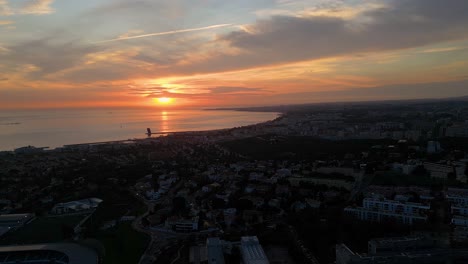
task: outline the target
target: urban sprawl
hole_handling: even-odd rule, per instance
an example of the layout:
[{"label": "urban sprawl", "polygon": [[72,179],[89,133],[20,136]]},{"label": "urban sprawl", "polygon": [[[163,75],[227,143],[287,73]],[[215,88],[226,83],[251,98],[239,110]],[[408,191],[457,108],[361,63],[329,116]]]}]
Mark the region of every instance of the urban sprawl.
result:
[{"label": "urban sprawl", "polygon": [[161,136],[110,142],[70,145],[50,150],[30,146],[0,153],[0,263],[273,263],[326,263],[349,264],[395,263],[468,263],[468,102],[446,101],[432,101],[330,104],[246,109],[252,111],[282,112],[277,119],[256,125],[211,131],[173,133]]}]

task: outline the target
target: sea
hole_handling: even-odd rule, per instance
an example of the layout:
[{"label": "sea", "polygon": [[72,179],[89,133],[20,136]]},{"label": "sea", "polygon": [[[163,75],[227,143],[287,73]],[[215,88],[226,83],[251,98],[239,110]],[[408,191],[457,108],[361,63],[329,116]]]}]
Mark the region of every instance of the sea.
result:
[{"label": "sea", "polygon": [[7,151],[26,146],[57,148],[64,145],[86,143],[144,138],[146,137],[146,129],[150,128],[153,133],[162,132],[201,131],[237,127],[259,123],[275,119],[280,113],[264,112],[256,112],[192,109],[175,110],[139,109],[56,109],[54,110],[23,110],[19,111],[5,110],[0,111],[0,151]]}]

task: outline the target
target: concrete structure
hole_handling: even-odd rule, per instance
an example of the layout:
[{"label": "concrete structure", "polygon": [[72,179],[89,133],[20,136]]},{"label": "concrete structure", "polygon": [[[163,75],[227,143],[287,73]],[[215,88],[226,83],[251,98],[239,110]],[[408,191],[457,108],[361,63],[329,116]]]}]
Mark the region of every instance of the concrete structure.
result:
[{"label": "concrete structure", "polygon": [[167,219],[165,223],[165,228],[173,230],[177,232],[186,233],[196,231],[200,228],[198,227],[199,217],[197,216],[190,219],[170,218]]},{"label": "concrete structure", "polygon": [[0,264],[17,264],[15,263],[30,264],[52,263],[61,264],[98,264],[99,257],[95,251],[89,248],[73,243],[60,243],[56,244],[41,244],[35,245],[13,246],[0,247]]},{"label": "concrete structure", "polygon": [[23,226],[29,222],[33,219],[34,219],[34,215],[32,214],[8,214],[4,215],[0,215],[0,227],[5,227],[13,229],[18,228]]},{"label": "concrete structure", "polygon": [[206,245],[205,249],[199,246],[191,247],[190,252],[190,263],[198,263],[221,264],[225,264],[224,253],[231,254],[233,247],[240,247],[241,259],[241,264],[269,264],[268,259],[257,237],[253,236],[254,237],[242,237],[240,242],[230,242],[221,240],[217,237],[212,237],[207,239]]},{"label": "concrete structure", "polygon": [[213,238],[209,238],[208,237],[206,246],[207,248],[208,263],[211,264],[223,264],[226,262],[224,261],[223,246],[222,242],[219,238],[215,237]]},{"label": "concrete structure", "polygon": [[424,161],[423,165],[426,170],[430,173],[430,177],[434,178],[447,179],[452,172],[455,176],[455,169],[453,166],[435,163],[425,162]]},{"label": "concrete structure", "polygon": [[375,222],[381,222],[390,221],[397,222],[403,224],[412,225],[418,223],[422,223],[427,221],[427,216],[417,215],[408,215],[400,213],[396,213],[380,211],[371,210],[364,208],[360,207],[356,208],[350,207],[345,208],[345,213],[349,215],[357,218],[364,221]]},{"label": "concrete structure", "polygon": [[369,252],[366,254],[359,254],[354,252],[344,244],[340,244],[336,245],[336,264],[440,264],[463,263],[468,263],[468,251],[462,249],[456,250],[438,248],[434,241],[420,237],[402,237],[400,238],[394,238],[378,239],[369,241]]},{"label": "concrete structure", "polygon": [[389,211],[394,213],[415,214],[425,213],[430,209],[430,205],[425,205],[418,203],[408,203],[410,202],[404,203],[399,201],[389,200],[384,200],[369,198],[363,199],[363,207],[369,209],[376,209],[380,211]]},{"label": "concrete structure", "polygon": [[439,142],[435,141],[429,141],[427,144],[427,153],[431,154],[438,153],[441,151],[442,151],[442,149]]},{"label": "concrete structure", "polygon": [[98,206],[103,200],[96,198],[90,198],[81,200],[75,201],[73,201],[65,203],[61,203],[57,204],[52,208],[51,213],[54,214],[63,214],[78,213],[78,212],[91,210],[97,208]]},{"label": "concrete structure", "polygon": [[459,195],[453,194],[447,194],[446,197],[446,199],[450,202],[455,205],[460,206],[468,207],[468,196]]},{"label": "concrete structure", "polygon": [[417,249],[425,249],[430,248],[435,246],[434,241],[427,239],[423,237],[397,237],[395,238],[391,238],[373,239],[368,242],[368,254],[370,255],[385,254],[386,252],[390,252],[405,251]]},{"label": "concrete structure", "polygon": [[464,216],[453,216],[451,223],[456,226],[468,227],[468,217]]},{"label": "concrete structure", "polygon": [[426,214],[429,210],[431,206],[418,203],[405,203],[397,201],[372,198],[367,198],[363,200],[363,207],[349,207],[345,208],[345,213],[364,221],[379,222],[392,221],[410,225],[421,222],[426,222],[427,218]]},{"label": "concrete structure", "polygon": [[454,206],[452,205],[451,209],[451,213],[454,215],[468,216],[468,207],[464,207]]},{"label": "concrete structure", "polygon": [[208,263],[208,261],[207,248],[204,246],[192,246],[191,248],[190,246],[189,259],[189,263],[194,264],[201,264]]},{"label": "concrete structure", "polygon": [[245,264],[269,264],[269,262],[263,249],[259,242],[258,238],[255,236],[251,237],[242,237],[241,240],[241,247],[240,245],[242,259],[242,263]]}]

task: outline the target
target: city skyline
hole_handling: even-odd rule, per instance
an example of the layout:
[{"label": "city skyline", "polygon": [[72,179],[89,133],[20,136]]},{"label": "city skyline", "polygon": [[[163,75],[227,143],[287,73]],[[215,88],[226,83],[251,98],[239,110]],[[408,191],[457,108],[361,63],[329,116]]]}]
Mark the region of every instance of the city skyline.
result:
[{"label": "city skyline", "polygon": [[345,1],[305,0],[296,1],[282,0],[241,1],[227,2],[218,0],[136,1],[68,1],[58,0],[16,1],[0,0],[0,108],[112,107],[127,106],[239,106],[310,103],[315,102],[383,100],[454,97],[467,95],[468,43],[466,28],[468,24],[468,2],[460,0],[400,0]]}]

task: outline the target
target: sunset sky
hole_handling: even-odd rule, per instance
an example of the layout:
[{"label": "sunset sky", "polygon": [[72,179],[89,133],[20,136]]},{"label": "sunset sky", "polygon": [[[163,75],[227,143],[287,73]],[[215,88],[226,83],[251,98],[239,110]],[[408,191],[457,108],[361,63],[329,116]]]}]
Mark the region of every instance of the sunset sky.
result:
[{"label": "sunset sky", "polygon": [[240,106],[339,101],[363,101],[381,99],[402,99],[451,97],[468,95],[468,0],[181,0],[0,0],[0,108],[106,107],[123,106],[156,106],[166,104],[177,106]]}]

